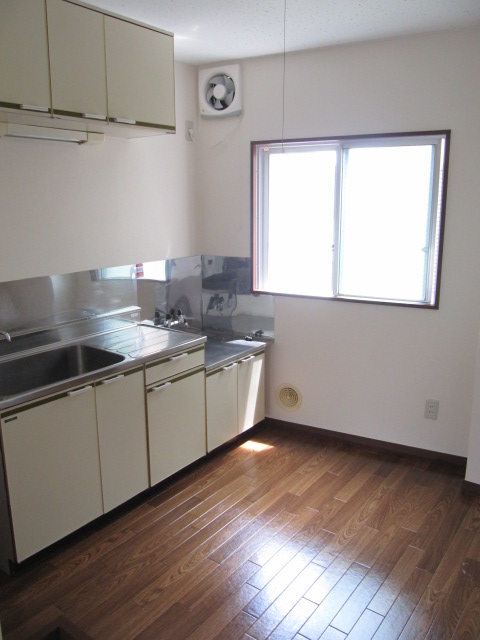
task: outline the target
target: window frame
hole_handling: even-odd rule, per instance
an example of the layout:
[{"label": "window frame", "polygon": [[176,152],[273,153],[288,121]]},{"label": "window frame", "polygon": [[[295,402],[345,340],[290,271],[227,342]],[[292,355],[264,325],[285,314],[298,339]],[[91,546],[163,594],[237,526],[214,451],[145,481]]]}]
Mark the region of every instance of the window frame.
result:
[{"label": "window frame", "polygon": [[[293,297],[419,308],[428,309],[439,309],[444,238],[451,129],[440,130],[388,133],[346,136],[335,136],[278,140],[259,140],[251,142],[251,245],[252,267],[252,293]],[[336,171],[337,175],[343,171],[343,149],[370,146],[381,146],[381,141],[388,141],[390,146],[404,146],[409,139],[412,145],[428,141],[430,145],[435,138],[443,140],[443,171],[439,172],[440,153],[435,153],[434,187],[432,191],[436,199],[436,206],[431,207],[430,246],[437,245],[437,250],[429,251],[429,262],[428,275],[433,296],[432,300],[424,301],[414,301],[342,295],[338,293],[339,282],[338,276],[340,247],[339,243],[341,220],[340,210],[342,184],[340,179],[336,179],[335,202],[334,254],[332,261],[333,280],[336,284],[336,291],[332,290],[332,296],[312,295],[301,293],[289,293],[272,291],[259,287],[261,270],[266,270],[267,252],[261,249],[262,225],[266,226],[268,221],[261,215],[262,205],[268,204],[268,183],[265,177],[265,166],[259,161],[260,149],[275,146],[277,149],[288,145],[289,150],[294,150],[295,145],[305,150],[319,145],[336,147],[340,155]],[[431,243],[438,235],[438,243]],[[262,182],[265,188],[259,189]]]}]

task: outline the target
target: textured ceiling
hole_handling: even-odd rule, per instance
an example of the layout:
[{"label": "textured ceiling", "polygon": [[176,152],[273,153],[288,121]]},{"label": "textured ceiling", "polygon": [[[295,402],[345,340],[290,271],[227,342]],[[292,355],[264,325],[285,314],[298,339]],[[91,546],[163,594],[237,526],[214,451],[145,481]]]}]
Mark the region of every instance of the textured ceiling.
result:
[{"label": "textured ceiling", "polygon": [[417,33],[421,33],[480,25],[480,0],[89,0],[89,4],[171,31],[175,34],[175,51],[177,60],[194,64],[202,64],[265,55],[282,52],[284,45],[284,9],[286,4],[285,48],[290,51]]}]

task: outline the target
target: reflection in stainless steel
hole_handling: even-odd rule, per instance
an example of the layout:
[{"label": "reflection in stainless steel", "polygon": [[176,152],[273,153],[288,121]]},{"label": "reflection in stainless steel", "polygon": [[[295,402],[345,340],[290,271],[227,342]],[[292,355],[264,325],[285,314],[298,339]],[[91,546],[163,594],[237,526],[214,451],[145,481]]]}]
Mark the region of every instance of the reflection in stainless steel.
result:
[{"label": "reflection in stainless steel", "polygon": [[41,348],[58,343],[70,342],[76,340],[81,340],[98,335],[123,329],[133,325],[127,319],[116,318],[100,318],[88,319],[25,334],[18,335],[13,337],[11,343],[0,341],[0,357],[13,357],[28,351]]},{"label": "reflection in stainless steel", "polygon": [[202,256],[202,329],[223,333],[232,333],[238,335],[248,335],[252,337],[273,337],[274,329],[274,316],[273,297],[268,295],[254,295],[251,290],[252,276],[252,264],[250,258],[210,256]]},{"label": "reflection in stainless steel", "polygon": [[273,297],[268,295],[255,295],[251,293],[252,271],[250,258],[217,256],[195,256],[190,257],[143,264],[143,273],[140,278],[137,274],[138,302],[142,309],[142,320],[149,320],[155,325],[177,328],[184,323],[178,321],[180,317],[184,319],[186,331],[191,330],[227,334],[273,337],[274,323]]},{"label": "reflection in stainless steel", "polygon": [[201,329],[201,302],[202,264],[200,255],[184,258],[153,262],[143,264],[143,276],[137,277],[138,295],[138,303],[142,310],[142,319],[153,320],[157,326],[174,326],[168,320],[178,320],[182,315],[187,329]]},{"label": "reflection in stainless steel", "polygon": [[100,270],[50,276],[39,277],[0,283],[0,326],[4,327],[11,335],[15,333],[51,327],[114,312],[121,309],[128,309],[137,305],[137,280],[129,278],[101,279]]},{"label": "reflection in stainless steel", "polygon": [[155,325],[199,332],[204,331],[228,334],[273,337],[274,317],[273,296],[251,294],[251,258],[216,256],[193,256],[183,258],[105,268],[81,272],[0,283],[0,324],[12,337],[12,345],[0,339],[0,356],[15,352],[20,346],[17,339],[24,333],[45,330],[61,326],[71,326],[82,320],[117,314],[134,321],[150,321]]},{"label": "reflection in stainless steel", "polygon": [[89,373],[117,364],[126,358],[121,355],[86,345],[79,344],[46,351],[3,362],[0,362],[0,398],[17,395]]}]

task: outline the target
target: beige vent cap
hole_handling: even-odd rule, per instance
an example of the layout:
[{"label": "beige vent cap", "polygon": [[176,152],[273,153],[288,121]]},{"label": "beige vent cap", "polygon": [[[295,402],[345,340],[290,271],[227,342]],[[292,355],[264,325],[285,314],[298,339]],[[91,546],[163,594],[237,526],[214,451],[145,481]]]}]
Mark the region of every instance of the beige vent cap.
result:
[{"label": "beige vent cap", "polygon": [[302,396],[298,388],[295,385],[286,383],[279,386],[276,391],[276,400],[279,405],[283,408],[289,410],[297,410],[301,406],[302,400]]}]

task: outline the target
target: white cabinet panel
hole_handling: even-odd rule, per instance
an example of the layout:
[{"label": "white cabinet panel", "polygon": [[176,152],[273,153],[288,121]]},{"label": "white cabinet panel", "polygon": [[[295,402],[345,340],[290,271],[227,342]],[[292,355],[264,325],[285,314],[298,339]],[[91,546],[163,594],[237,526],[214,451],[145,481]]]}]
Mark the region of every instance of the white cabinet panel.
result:
[{"label": "white cabinet panel", "polygon": [[104,509],[106,513],[149,487],[147,439],[144,392],[144,380],[143,371],[131,372],[101,381],[96,386],[96,398]]},{"label": "white cabinet panel", "polygon": [[48,111],[50,107],[50,88],[47,33],[45,6],[43,0],[1,0],[0,5],[0,103],[15,106],[21,105],[32,106]]},{"label": "white cabinet panel", "polygon": [[265,417],[265,356],[263,352],[245,357],[218,371],[208,374],[206,381],[207,424],[207,446],[209,452],[262,421]]},{"label": "white cabinet panel", "polygon": [[238,366],[236,362],[205,378],[206,380],[207,416],[207,449],[209,452],[235,437],[238,433],[237,418],[237,372]]},{"label": "white cabinet panel", "polygon": [[175,354],[155,363],[146,365],[145,374],[147,386],[152,384],[160,380],[172,377],[178,374],[204,365],[205,359],[205,351],[203,347],[201,348]]},{"label": "white cabinet panel", "polygon": [[[64,119],[68,118],[72,126],[103,131],[122,136],[154,134],[160,130],[175,131],[174,68],[174,54],[173,35],[104,14],[99,10],[60,0],[0,0],[0,108],[8,110],[8,121],[35,124],[49,122],[49,126],[63,126]],[[32,119],[32,112],[45,112],[51,116],[52,110],[63,119]],[[107,126],[108,120],[144,127]]]},{"label": "white cabinet panel", "polygon": [[205,418],[205,374],[202,370],[178,379],[155,385],[147,390],[148,424],[150,467],[150,477],[152,486],[205,455],[206,451]]},{"label": "white cabinet panel", "polygon": [[94,387],[87,387],[72,393],[37,405],[3,417],[1,422],[6,472],[17,561],[21,561],[101,515],[103,511],[94,394]]},{"label": "white cabinet panel", "polygon": [[105,15],[105,36],[107,75],[109,119],[133,121],[139,124],[170,128],[175,128],[173,36]]},{"label": "white cabinet panel", "polygon": [[239,361],[238,376],[238,432],[241,433],[262,421],[265,417],[265,353],[260,354],[248,357]]},{"label": "white cabinet panel", "polygon": [[107,117],[106,75],[103,14],[60,0],[47,0],[47,9],[53,107],[54,112]]}]

